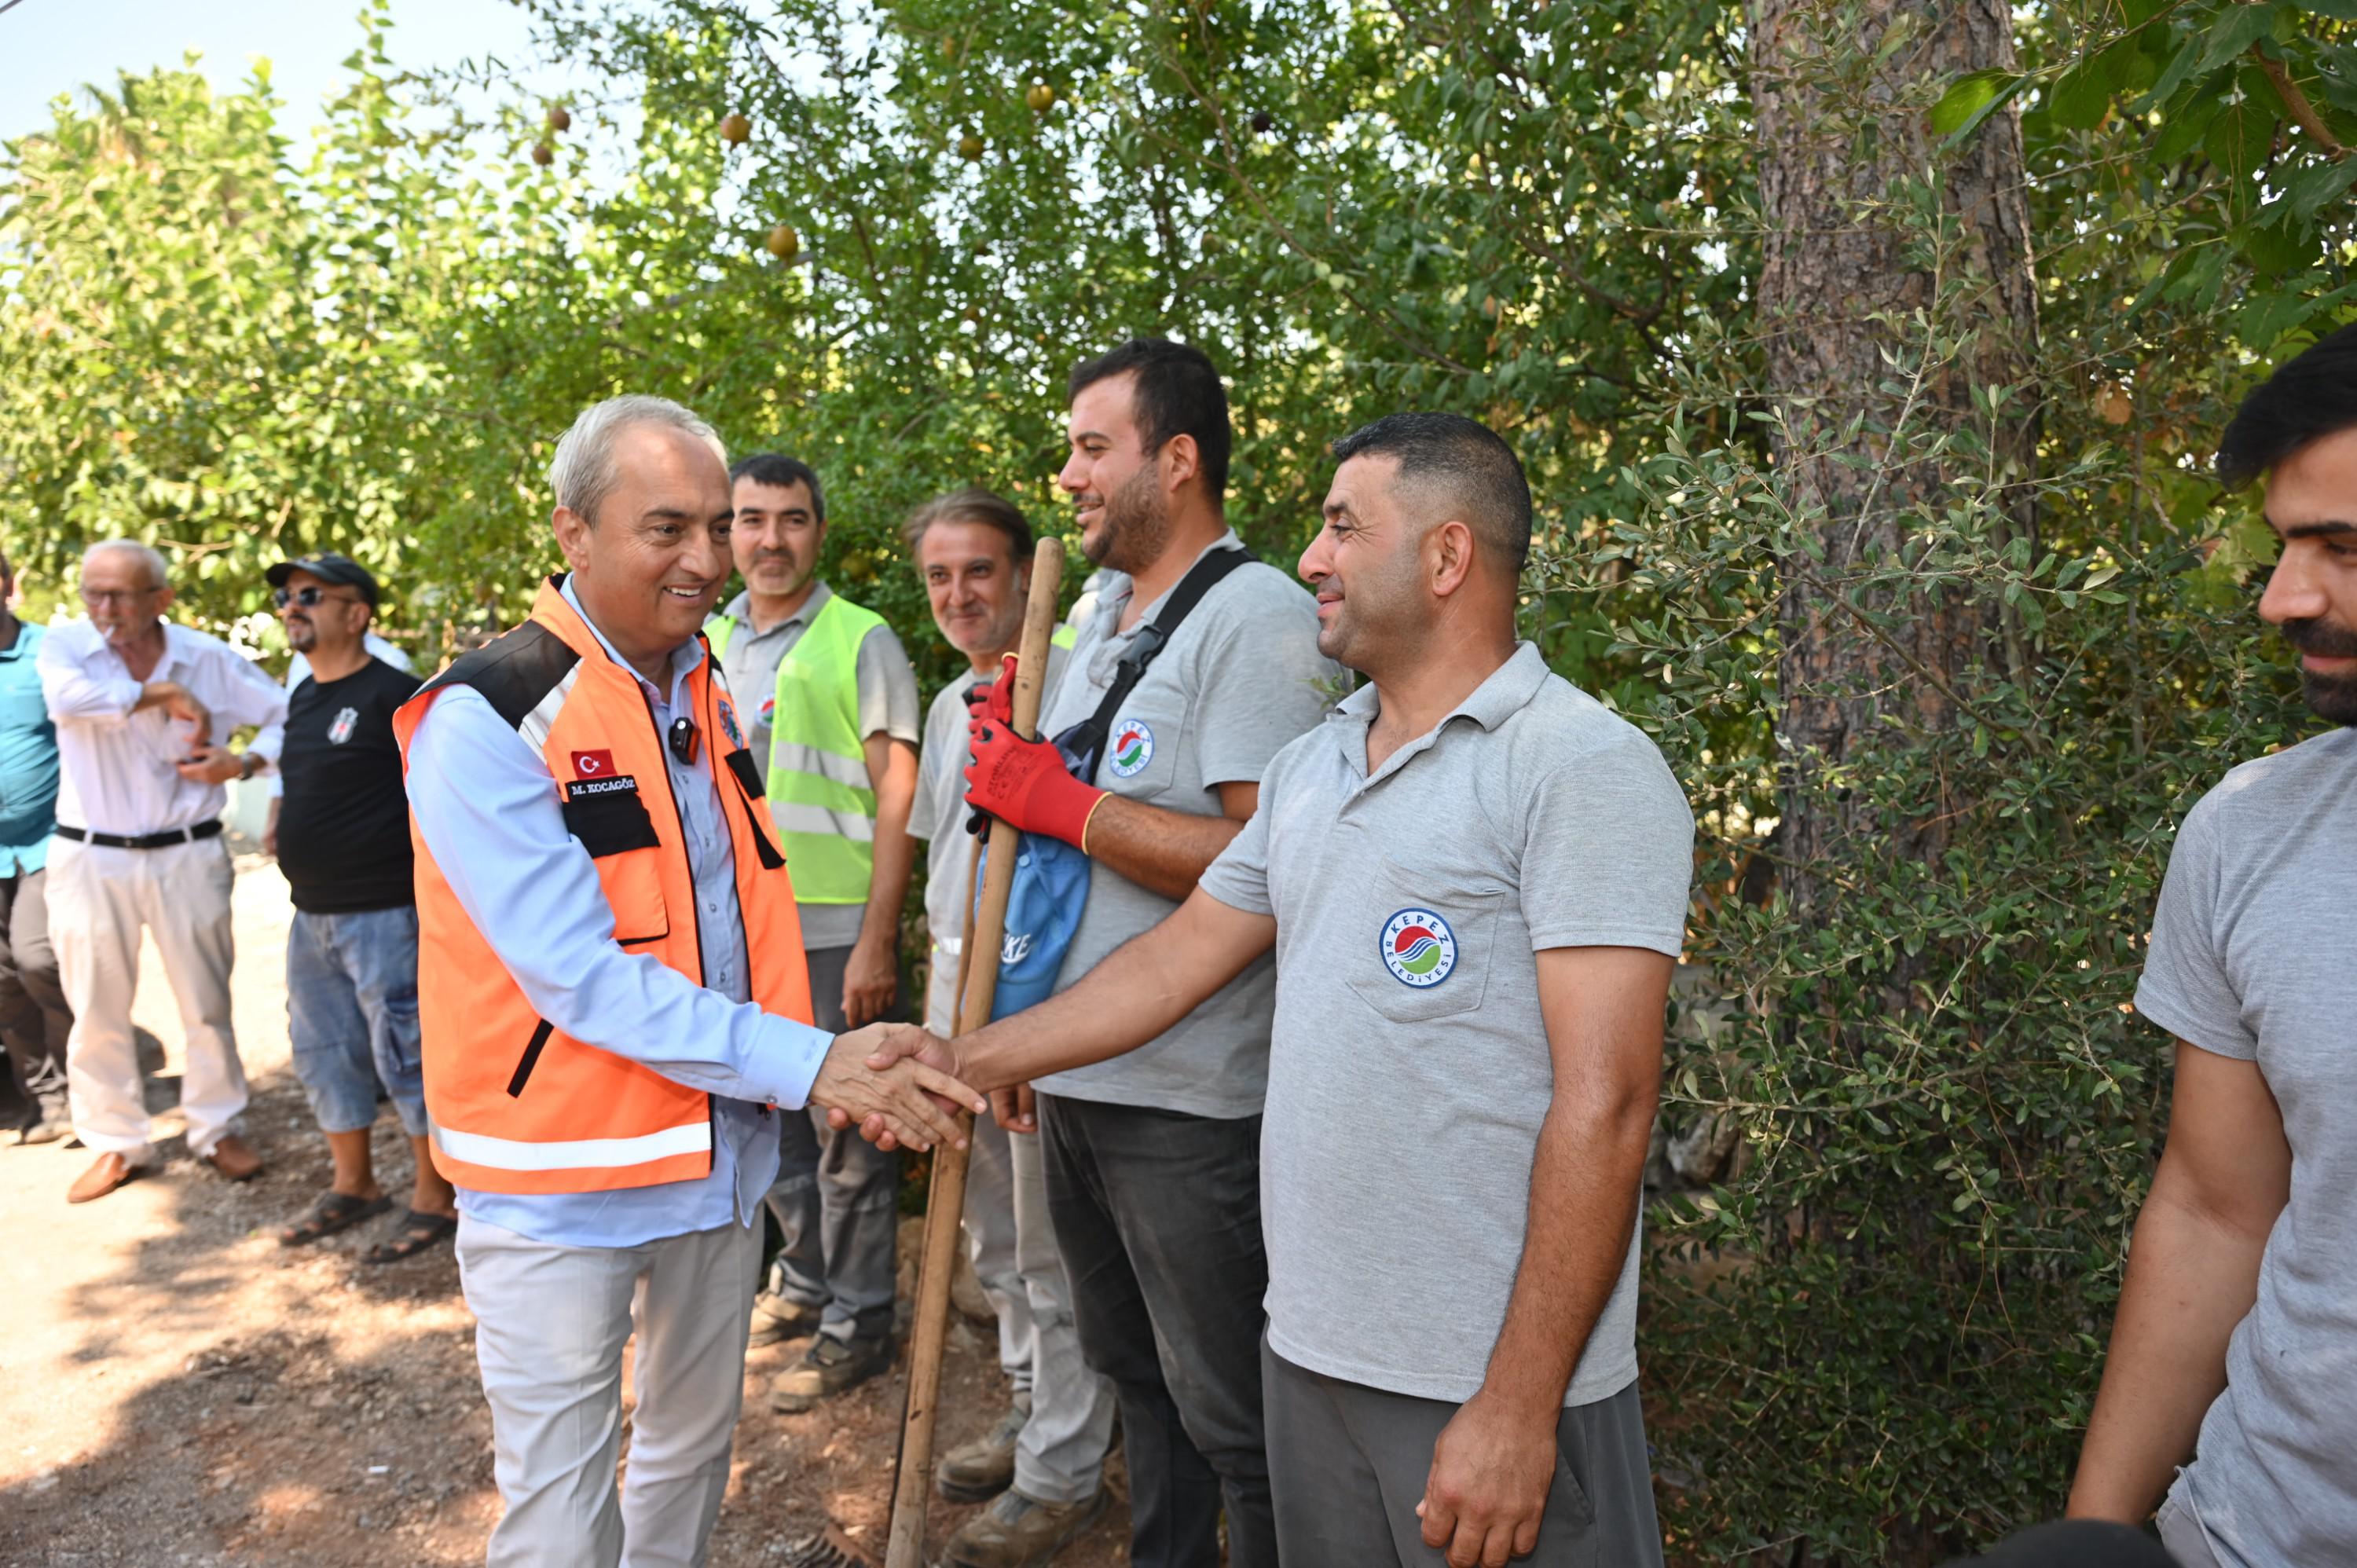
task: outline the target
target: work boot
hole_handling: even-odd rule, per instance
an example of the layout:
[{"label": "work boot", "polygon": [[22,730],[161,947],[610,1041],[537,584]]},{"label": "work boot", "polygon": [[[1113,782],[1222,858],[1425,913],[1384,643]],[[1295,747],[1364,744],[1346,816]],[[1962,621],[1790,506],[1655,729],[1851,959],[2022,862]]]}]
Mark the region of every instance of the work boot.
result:
[{"label": "work boot", "polygon": [[947,1452],[936,1465],[936,1487],[942,1498],[953,1503],[985,1502],[1006,1490],[1013,1483],[1017,1440],[1030,1415],[1029,1396],[1017,1395],[1012,1406],[986,1434]]},{"label": "work boot", "polygon": [[748,1345],[759,1347],[816,1333],[822,1319],[823,1308],[797,1302],[771,1291],[758,1293],[752,1308]]},{"label": "work boot", "polygon": [[1104,1510],[1107,1498],[1102,1486],[1090,1498],[1068,1505],[1039,1502],[1010,1487],[999,1495],[990,1507],[960,1528],[945,1545],[942,1561],[946,1568],[1042,1568],[1064,1547],[1087,1530]]},{"label": "work boot", "polygon": [[894,1348],[888,1334],[844,1339],[823,1332],[814,1337],[802,1360],[773,1379],[770,1386],[770,1409],[786,1414],[808,1411],[823,1399],[851,1389],[889,1368]]}]

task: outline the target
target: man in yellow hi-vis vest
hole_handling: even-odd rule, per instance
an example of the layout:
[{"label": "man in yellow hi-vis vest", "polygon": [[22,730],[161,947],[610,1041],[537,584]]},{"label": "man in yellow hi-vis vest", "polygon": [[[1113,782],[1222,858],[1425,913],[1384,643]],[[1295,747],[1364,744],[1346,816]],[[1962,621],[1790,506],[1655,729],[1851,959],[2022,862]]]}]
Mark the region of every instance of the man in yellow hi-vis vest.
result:
[{"label": "man in yellow hi-vis vest", "polygon": [[[913,671],[900,642],[877,614],[835,595],[816,575],[825,533],[823,492],[815,472],[793,457],[761,453],[734,465],[732,553],[746,590],[706,624],[706,634],[748,728],[748,744],[767,764],[767,799],[785,849],[799,907],[817,1022],[840,1030],[901,1017],[897,940],[913,856],[906,830],[916,789],[920,713]],[[814,1335],[805,1357],[771,1381],[772,1406],[800,1412],[889,1365],[895,1280],[898,1155],[878,1153],[851,1132],[831,1132],[821,1118],[783,1117],[781,1171],[768,1197],[785,1244],[754,1310],[754,1344]]]}]

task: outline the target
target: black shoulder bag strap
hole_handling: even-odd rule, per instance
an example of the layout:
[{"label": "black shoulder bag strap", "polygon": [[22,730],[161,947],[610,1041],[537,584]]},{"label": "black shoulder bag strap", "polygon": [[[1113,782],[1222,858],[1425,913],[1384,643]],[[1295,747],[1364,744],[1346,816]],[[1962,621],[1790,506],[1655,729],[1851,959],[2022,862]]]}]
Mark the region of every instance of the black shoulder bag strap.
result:
[{"label": "black shoulder bag strap", "polygon": [[1215,585],[1241,565],[1258,559],[1250,550],[1214,548],[1198,560],[1171,593],[1151,622],[1138,630],[1129,650],[1120,660],[1111,684],[1091,717],[1055,737],[1076,778],[1093,785],[1111,727],[1117,721],[1119,709],[1183,621]]}]

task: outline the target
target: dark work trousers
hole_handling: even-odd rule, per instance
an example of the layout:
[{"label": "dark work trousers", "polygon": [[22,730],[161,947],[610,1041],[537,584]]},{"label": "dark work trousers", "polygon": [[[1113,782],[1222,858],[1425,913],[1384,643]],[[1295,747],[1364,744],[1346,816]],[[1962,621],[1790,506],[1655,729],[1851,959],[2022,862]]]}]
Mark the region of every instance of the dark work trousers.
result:
[{"label": "dark work trousers", "polygon": [[1050,1214],[1068,1278],[1078,1337],[1086,1363],[1114,1384],[1126,1444],[1135,1568],[1217,1568],[1218,1518],[1225,1508],[1231,1568],[1275,1568],[1278,1561],[1263,1421],[1259,1343],[1267,1268],[1259,1213],[1259,1117],[1220,1120],[1043,1094],[1037,1098]]},{"label": "dark work trousers", "polygon": [[[780,1226],[782,1248],[774,1263],[769,1287],[790,1301],[822,1309],[822,1330],[838,1337],[888,1336],[894,1324],[899,1153],[877,1150],[852,1128],[836,1131],[826,1126],[826,1111],[814,1106],[804,1112],[780,1110],[781,1164],[765,1201]],[[838,1034],[848,1026],[842,1010],[842,990],[850,948],[834,948],[807,953],[815,1026]],[[899,1022],[906,1017],[897,992],[881,1019]]]},{"label": "dark work trousers", "polygon": [[4,1039],[16,1079],[27,1102],[28,1118],[53,1112],[58,1120],[65,1120],[67,1044],[73,1022],[48,935],[45,870],[0,878],[0,1039]]},{"label": "dark work trousers", "polygon": [[[1286,1568],[1444,1568],[1446,1551],[1424,1545],[1416,1510],[1431,1470],[1436,1440],[1460,1406],[1373,1389],[1297,1367],[1263,1346],[1267,1416],[1277,1528]],[[1556,1424],[1557,1464],[1534,1552],[1514,1560],[1519,1568],[1657,1568],[1663,1562],[1638,1391],[1634,1383],[1605,1400],[1566,1408]]]}]

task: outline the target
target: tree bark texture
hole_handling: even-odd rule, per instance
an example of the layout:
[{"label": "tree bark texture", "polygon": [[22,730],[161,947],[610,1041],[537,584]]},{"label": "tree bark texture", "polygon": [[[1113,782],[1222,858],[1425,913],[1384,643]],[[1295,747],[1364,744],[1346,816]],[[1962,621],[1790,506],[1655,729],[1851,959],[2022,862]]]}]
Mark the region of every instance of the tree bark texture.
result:
[{"label": "tree bark texture", "polygon": [[1889,745],[1894,719],[1904,735],[1928,736],[1954,726],[2007,645],[1998,616],[1959,594],[1912,596],[1901,577],[1860,590],[1856,580],[1890,565],[1910,532],[1963,491],[1989,486],[1989,462],[1920,451],[1936,433],[1977,424],[1992,449],[2008,530],[2029,531],[2037,425],[2026,394],[1990,428],[1972,404],[1975,385],[2028,385],[2038,328],[2018,113],[2008,105],[1953,154],[1926,123],[1928,106],[1958,73],[2016,63],[2006,0],[1751,0],[1750,45],[1760,193],[1768,232],[1757,300],[1770,399],[1782,423],[1770,436],[1771,458],[1819,551],[1791,550],[1781,562],[1781,736],[1785,746],[1784,885],[1804,916],[1833,891],[1835,865],[1873,859],[1936,860],[1958,800],[1926,799],[1904,813],[1877,810],[1855,776],[1870,744]]}]

